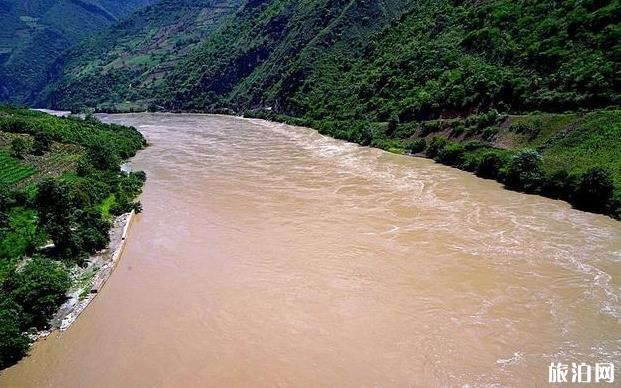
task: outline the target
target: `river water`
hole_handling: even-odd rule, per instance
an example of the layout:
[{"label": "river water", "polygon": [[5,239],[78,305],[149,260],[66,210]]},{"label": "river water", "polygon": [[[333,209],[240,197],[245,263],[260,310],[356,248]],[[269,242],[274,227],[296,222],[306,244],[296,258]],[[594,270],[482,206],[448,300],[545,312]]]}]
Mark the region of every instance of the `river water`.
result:
[{"label": "river water", "polygon": [[613,362],[621,369],[621,224],[606,217],[575,211],[565,203],[503,190],[499,184],[422,159],[396,155],[323,137],[312,130],[257,120],[205,115],[135,114],[101,116],[104,121],[133,125],[144,133],[151,145],[132,160],[135,168],[147,171],[148,179],[142,199],[144,211],[132,226],[123,259],[102,292],[68,331],[51,337],[33,347],[32,355],[0,376],[1,387],[296,387],[519,386],[539,386],[547,384],[549,362]]}]

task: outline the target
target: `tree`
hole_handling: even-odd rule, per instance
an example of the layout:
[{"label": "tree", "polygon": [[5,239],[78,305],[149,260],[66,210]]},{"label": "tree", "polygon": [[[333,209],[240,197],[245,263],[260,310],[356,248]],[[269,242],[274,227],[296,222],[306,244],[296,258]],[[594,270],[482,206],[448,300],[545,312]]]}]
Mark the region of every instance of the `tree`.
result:
[{"label": "tree", "polygon": [[34,206],[37,211],[39,218],[39,225],[45,229],[50,237],[53,241],[57,250],[68,254],[76,253],[79,251],[80,243],[77,239],[73,231],[77,226],[73,214],[75,206],[71,194],[71,187],[66,183],[60,183],[52,179],[48,179],[40,183],[37,187],[37,191],[34,201]]},{"label": "tree", "polygon": [[50,150],[52,143],[52,139],[50,135],[46,133],[42,132],[37,132],[34,136],[34,140],[32,148],[32,153],[35,155],[42,155]]},{"label": "tree", "polygon": [[483,154],[481,161],[475,168],[476,175],[480,177],[487,178],[495,179],[499,177],[499,173],[505,162],[497,152],[489,151]]},{"label": "tree", "polygon": [[107,143],[103,142],[99,142],[90,146],[88,150],[87,156],[89,161],[91,165],[97,169],[106,171],[109,170],[118,170],[120,162],[120,160],[115,151],[114,148]]},{"label": "tree", "polygon": [[30,342],[27,336],[23,333],[22,324],[21,307],[14,302],[6,295],[0,292],[0,369],[5,368],[17,362],[20,358],[24,356],[28,348]]},{"label": "tree", "polygon": [[28,152],[28,143],[21,137],[15,137],[11,142],[11,152],[12,156],[13,156],[20,159]]},{"label": "tree", "polygon": [[524,149],[513,156],[508,165],[505,177],[505,183],[508,187],[529,192],[534,192],[540,187],[543,177],[542,163],[543,163],[542,157],[536,150],[530,149]]},{"label": "tree", "polygon": [[610,171],[600,167],[594,167],[585,172],[579,177],[577,185],[573,195],[573,203],[577,208],[589,211],[602,213],[605,212],[613,196],[614,186]]},{"label": "tree", "polygon": [[65,294],[71,284],[70,278],[66,269],[61,263],[40,257],[35,257],[26,263],[23,268],[15,271],[9,282],[10,294],[13,300],[22,307],[28,325],[40,329],[44,328],[47,324],[47,321],[66,298]]},{"label": "tree", "polygon": [[103,219],[99,209],[88,208],[85,210],[81,210],[77,212],[76,217],[78,220],[78,227],[75,233],[79,238],[81,243],[80,248],[89,253],[93,253],[106,247],[109,242],[109,234],[108,232],[111,226],[109,222]]},{"label": "tree", "polygon": [[428,146],[426,151],[426,155],[431,158],[435,158],[439,153],[440,151],[444,149],[448,143],[446,139],[443,137],[438,136],[433,138]]}]

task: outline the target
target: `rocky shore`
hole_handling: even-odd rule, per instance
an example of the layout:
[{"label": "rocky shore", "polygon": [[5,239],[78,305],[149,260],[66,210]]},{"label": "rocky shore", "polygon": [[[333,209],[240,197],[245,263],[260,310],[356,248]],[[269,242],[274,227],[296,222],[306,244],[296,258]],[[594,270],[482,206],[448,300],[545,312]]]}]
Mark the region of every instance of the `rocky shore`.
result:
[{"label": "rocky shore", "polygon": [[59,309],[50,322],[50,329],[38,332],[34,339],[44,338],[56,330],[65,331],[76,321],[78,317],[103,288],[117,264],[122,254],[125,244],[129,227],[135,215],[133,211],[116,218],[110,231],[110,242],[107,248],[90,257],[85,266],[72,268],[72,276],[75,285],[67,292],[67,300]]}]

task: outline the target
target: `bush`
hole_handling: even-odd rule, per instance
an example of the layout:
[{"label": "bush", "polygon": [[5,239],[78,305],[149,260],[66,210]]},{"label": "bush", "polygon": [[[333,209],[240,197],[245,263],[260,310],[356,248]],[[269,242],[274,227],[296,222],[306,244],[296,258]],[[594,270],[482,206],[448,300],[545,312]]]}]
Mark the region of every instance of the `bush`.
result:
[{"label": "bush", "polygon": [[556,199],[561,199],[559,198],[567,199],[571,193],[574,189],[575,183],[573,183],[573,177],[565,170],[559,170],[545,177],[542,187],[542,194],[548,197]]},{"label": "bush", "polygon": [[431,141],[427,148],[426,153],[427,156],[431,158],[435,158],[439,153],[447,144],[448,143],[446,139],[442,137],[434,137]]},{"label": "bush", "polygon": [[464,148],[461,144],[457,143],[448,143],[443,149],[439,149],[437,159],[440,162],[452,166],[459,166],[463,163],[464,159]]},{"label": "bush", "polygon": [[0,292],[0,370],[14,364],[25,355],[29,345],[29,340],[22,329],[21,307]]},{"label": "bush", "polygon": [[28,142],[24,139],[20,137],[16,137],[18,138],[14,138],[11,142],[11,155],[17,158],[21,159],[27,153],[29,149]]},{"label": "bush", "polygon": [[466,128],[464,124],[462,123],[458,123],[458,124],[454,126],[452,130],[451,135],[456,137],[461,135],[462,134],[466,131]]},{"label": "bush", "polygon": [[492,179],[498,179],[500,176],[500,172],[503,168],[507,161],[503,158],[496,152],[492,151],[489,151],[483,154],[479,164],[475,169],[476,175],[480,177]]},{"label": "bush", "polygon": [[34,139],[32,149],[32,153],[35,155],[42,155],[50,150],[52,143],[52,139],[50,135],[44,132],[38,132],[34,135]]},{"label": "bush", "polygon": [[494,126],[492,126],[484,129],[483,134],[483,138],[489,141],[491,141],[493,138],[498,132],[498,128]]},{"label": "bush", "polygon": [[614,187],[611,173],[607,170],[599,167],[595,167],[582,174],[578,180],[577,185],[572,197],[572,202],[577,208],[589,211],[603,213],[607,210],[613,197]]},{"label": "bush", "polygon": [[113,148],[108,144],[103,142],[99,142],[89,147],[87,154],[87,159],[91,165],[95,168],[104,171],[111,170],[109,171],[118,170],[120,162],[119,158],[116,154]]},{"label": "bush", "polygon": [[405,150],[412,154],[417,153],[424,152],[427,146],[426,140],[421,138],[422,139],[408,139],[403,142],[403,146]]},{"label": "bush", "polygon": [[436,132],[441,129],[440,128],[440,122],[438,121],[426,121],[421,124],[421,136],[426,136],[430,134],[431,133]]},{"label": "bush", "polygon": [[398,117],[392,117],[388,122],[388,124],[385,132],[386,136],[390,137],[393,136],[396,131],[398,127],[399,121]]},{"label": "bush", "polygon": [[542,161],[542,156],[535,150],[529,149],[525,149],[514,155],[507,166],[505,178],[505,183],[507,187],[528,192],[534,192],[539,189],[543,179]]}]

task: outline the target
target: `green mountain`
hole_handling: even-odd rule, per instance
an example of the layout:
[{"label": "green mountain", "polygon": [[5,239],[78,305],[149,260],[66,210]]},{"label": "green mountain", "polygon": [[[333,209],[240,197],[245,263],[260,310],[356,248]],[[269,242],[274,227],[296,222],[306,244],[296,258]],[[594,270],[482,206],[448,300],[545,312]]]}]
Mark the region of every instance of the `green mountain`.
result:
[{"label": "green mountain", "polygon": [[[199,45],[176,50],[174,66],[166,67],[157,73],[156,83],[149,79],[150,70],[143,77],[147,82],[131,82],[132,77],[123,77],[114,72],[98,69],[92,72],[80,72],[81,64],[101,63],[99,56],[91,54],[97,43],[88,43],[76,50],[64,70],[59,84],[50,88],[51,92],[43,102],[53,106],[69,106],[75,108],[85,105],[107,109],[111,107],[123,108],[123,101],[131,101],[136,108],[145,107],[152,103],[162,104],[169,100],[181,98],[184,106],[202,110],[209,109],[217,97],[226,97],[230,101],[237,99],[244,100],[247,106],[256,105],[263,95],[274,92],[263,87],[276,85],[282,77],[296,69],[314,63],[329,53],[339,53],[344,56],[359,55],[368,38],[386,27],[413,5],[414,0],[351,1],[317,0],[301,2],[289,1],[212,1],[206,3],[230,4],[233,15],[215,20],[213,32],[207,31]],[[175,30],[192,31],[191,18],[184,17],[184,25],[178,28],[179,24],[163,15],[177,15],[184,7],[176,4],[163,10],[168,1],[151,6],[149,23],[139,23],[145,31]],[[122,26],[101,39],[116,41],[118,36],[136,35],[126,26]],[[128,54],[121,45],[116,44],[112,52]],[[142,50],[151,57],[159,55],[157,50]],[[134,64],[122,68],[122,74],[127,75]],[[200,95],[201,101],[192,101],[194,94]],[[113,88],[115,93],[105,93],[106,88]],[[141,18],[131,17],[133,23]],[[100,74],[106,74],[106,79],[101,79]]]},{"label": "green mountain", "polygon": [[395,116],[403,121],[460,115],[493,107],[515,112],[538,109],[550,112],[620,104],[621,7],[618,1],[428,1],[387,1],[311,2],[302,5],[292,1],[251,2],[180,65],[169,83],[171,95],[167,97],[171,107],[203,109],[218,105],[242,109],[270,106],[283,113],[318,117],[386,119]]},{"label": "green mountain", "polygon": [[61,54],[65,50],[84,37],[106,28],[140,7],[149,4],[152,0],[131,0],[125,1],[111,0],[0,0],[0,62],[0,101],[21,103],[29,100],[32,93],[41,88],[47,79],[47,70]]},{"label": "green mountain", "polygon": [[[246,0],[213,18],[206,32],[195,36],[191,44],[180,44],[181,50],[170,50],[170,36],[161,32],[173,30],[182,36],[193,34],[195,17],[174,18],[190,6],[179,3],[161,2],[72,52],[41,100],[41,105],[78,110],[87,106],[110,111],[157,109],[236,112],[311,126],[329,135],[398,152],[423,152],[439,161],[503,182],[509,188],[565,199],[580,208],[621,216],[621,115],[621,0],[486,0],[305,0]],[[590,190],[606,193],[592,200],[585,200]]]},{"label": "green mountain", "polygon": [[108,108],[112,106],[131,107],[136,101],[149,102],[148,96],[153,95],[170,72],[185,55],[202,42],[223,19],[236,11],[242,0],[162,0],[155,4],[139,11],[110,29],[85,41],[71,50],[67,54],[56,66],[58,80],[45,90],[42,100],[47,100],[53,105],[66,104],[62,101],[73,101],[79,106],[95,106],[102,104],[101,108]]}]

